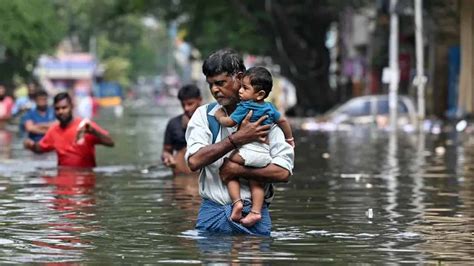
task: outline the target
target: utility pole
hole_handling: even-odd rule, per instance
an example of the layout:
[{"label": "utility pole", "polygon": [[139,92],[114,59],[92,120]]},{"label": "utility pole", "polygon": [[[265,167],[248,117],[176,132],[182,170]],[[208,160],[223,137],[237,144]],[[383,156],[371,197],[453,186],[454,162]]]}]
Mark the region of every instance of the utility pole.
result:
[{"label": "utility pole", "polygon": [[427,80],[424,74],[424,64],[423,25],[422,4],[423,0],[415,0],[415,17],[416,51],[416,77],[413,84],[417,86],[417,93],[418,115],[419,123],[421,124],[425,117],[425,85]]},{"label": "utility pole", "polygon": [[389,95],[389,106],[390,122],[391,130],[397,130],[397,117],[398,95],[397,97],[399,82],[399,75],[398,52],[398,23],[397,4],[397,0],[390,0],[390,27],[389,50],[389,64],[390,72]]}]

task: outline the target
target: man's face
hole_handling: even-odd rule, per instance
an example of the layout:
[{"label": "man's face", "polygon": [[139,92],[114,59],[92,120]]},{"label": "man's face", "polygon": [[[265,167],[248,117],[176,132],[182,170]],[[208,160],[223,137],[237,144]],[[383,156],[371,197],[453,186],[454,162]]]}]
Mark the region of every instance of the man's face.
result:
[{"label": "man's face", "polygon": [[195,111],[201,104],[202,100],[201,97],[197,97],[199,98],[194,98],[186,99],[180,102],[184,111],[184,113],[187,117],[191,118],[191,117]]},{"label": "man's face", "polygon": [[222,73],[211,77],[207,77],[206,80],[209,86],[211,93],[216,100],[220,105],[225,106],[233,105],[237,104],[239,100],[238,95],[238,91],[240,87],[241,83],[239,78],[235,75],[229,75],[226,73]]},{"label": "man's face", "polygon": [[28,89],[28,95],[31,99],[33,97],[36,91],[36,89],[35,85],[30,83],[30,85],[29,83],[27,87]]},{"label": "man's face", "polygon": [[54,105],[55,111],[55,115],[56,117],[62,125],[67,125],[72,119],[72,111],[73,113],[72,104],[67,100],[69,99],[63,99]]},{"label": "man's face", "polygon": [[47,96],[38,96],[35,98],[36,108],[41,111],[45,111],[47,109],[48,105],[48,100]]}]

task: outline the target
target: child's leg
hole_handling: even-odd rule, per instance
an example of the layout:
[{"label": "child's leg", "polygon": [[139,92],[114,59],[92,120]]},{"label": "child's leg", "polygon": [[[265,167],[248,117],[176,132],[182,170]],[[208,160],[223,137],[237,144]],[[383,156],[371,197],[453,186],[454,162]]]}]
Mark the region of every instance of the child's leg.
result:
[{"label": "child's leg", "polygon": [[241,165],[245,165],[245,161],[239,153],[238,150],[235,150],[230,154],[229,159],[229,160],[236,163]]},{"label": "child's leg", "polygon": [[243,203],[240,197],[240,185],[239,180],[235,179],[230,181],[227,184],[227,188],[229,192],[229,194],[232,200],[232,210],[231,217],[230,215],[231,220],[238,222],[240,221],[242,217]]},{"label": "child's leg", "polygon": [[[231,180],[226,184],[229,192],[229,195],[233,203],[232,207],[231,220],[238,222],[240,221],[242,217],[243,203],[240,196],[240,184],[237,178],[233,180]],[[242,166],[244,161],[240,156],[237,151],[235,151],[230,155],[229,159],[232,161],[237,163],[242,162]]]},{"label": "child's leg", "polygon": [[252,226],[256,223],[261,220],[261,211],[263,206],[264,200],[264,189],[262,184],[258,182],[254,181],[250,180],[252,181],[249,181],[252,199],[252,207],[250,212],[247,216],[242,219],[241,220],[241,224],[242,224],[247,227],[251,227]]}]

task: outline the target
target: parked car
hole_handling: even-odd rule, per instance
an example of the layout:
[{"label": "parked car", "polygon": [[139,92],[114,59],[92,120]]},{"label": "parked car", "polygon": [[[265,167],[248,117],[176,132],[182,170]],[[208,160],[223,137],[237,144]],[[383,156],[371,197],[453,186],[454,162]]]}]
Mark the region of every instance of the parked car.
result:
[{"label": "parked car", "polygon": [[[367,96],[362,96],[351,99],[345,103],[330,110],[323,115],[315,118],[311,123],[311,120],[304,122],[301,128],[314,129],[327,129],[329,130],[334,129],[347,128],[347,126],[358,125],[375,125],[380,128],[386,128],[389,124],[389,104],[388,95],[371,95]],[[406,96],[398,96],[397,117],[398,125],[402,127],[410,127],[415,128],[417,121],[416,110],[414,105],[412,99]]]}]

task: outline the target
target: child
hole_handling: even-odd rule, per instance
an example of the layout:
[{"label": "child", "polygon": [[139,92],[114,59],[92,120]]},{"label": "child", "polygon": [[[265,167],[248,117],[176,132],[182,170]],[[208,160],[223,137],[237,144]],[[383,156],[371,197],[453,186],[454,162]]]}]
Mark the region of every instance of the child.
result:
[{"label": "child", "polygon": [[[214,115],[222,126],[231,127],[240,124],[250,110],[254,111],[250,121],[255,122],[262,116],[266,115],[268,117],[262,123],[262,125],[271,124],[276,124],[282,129],[286,140],[293,148],[295,145],[290,126],[287,120],[283,117],[279,113],[272,104],[264,101],[271,91],[272,87],[272,77],[269,71],[263,67],[252,67],[243,74],[242,86],[239,90],[240,103],[229,117],[221,107]],[[232,180],[227,183],[227,187],[232,201],[232,212],[230,218],[234,221],[238,221],[246,227],[251,227],[261,219],[261,211],[264,200],[264,192],[263,185],[255,181],[249,181],[252,199],[252,207],[250,212],[246,217],[242,218],[243,203],[240,197],[240,184],[238,180]],[[228,159],[241,165],[253,167],[264,167],[271,162],[268,143],[262,143],[254,142],[242,146],[238,150],[234,150]]]}]

